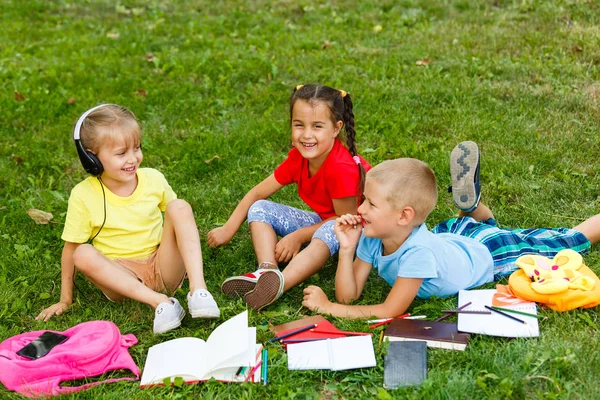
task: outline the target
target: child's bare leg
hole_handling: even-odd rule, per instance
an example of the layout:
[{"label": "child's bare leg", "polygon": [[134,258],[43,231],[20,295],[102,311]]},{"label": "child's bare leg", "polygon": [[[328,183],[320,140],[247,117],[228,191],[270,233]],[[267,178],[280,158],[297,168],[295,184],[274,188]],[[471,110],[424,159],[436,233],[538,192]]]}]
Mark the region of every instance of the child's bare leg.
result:
[{"label": "child's bare leg", "polygon": [[[275,266],[279,265],[275,258],[275,248],[278,241],[277,235],[271,225],[265,222],[254,221],[249,224],[250,226],[251,236],[257,260],[259,264],[268,263],[272,264]],[[262,268],[265,265],[261,265]]]},{"label": "child's bare leg", "polygon": [[174,291],[181,282],[186,271],[188,276],[190,285],[190,291],[187,297],[188,308],[193,318],[218,318],[220,314],[218,307],[211,294],[208,292],[203,273],[203,264],[199,234],[194,218],[191,206],[185,200],[173,200],[167,206],[165,212],[165,220],[162,238],[158,253],[159,266],[164,283],[169,289]]},{"label": "child's bare leg", "polygon": [[191,206],[186,201],[178,199],[171,202],[166,206],[164,227],[160,246],[158,252],[159,264],[164,283],[170,291],[174,291],[181,282],[185,273],[187,273],[192,294],[196,289],[206,289],[207,287],[204,279],[202,255],[199,235]]},{"label": "child's bare leg", "polygon": [[477,221],[484,221],[491,218],[494,218],[494,215],[488,207],[481,203],[479,203],[476,209],[470,212],[460,211],[459,214],[460,217],[466,216],[470,216]]},{"label": "child's bare leg", "polygon": [[74,262],[78,269],[93,283],[98,287],[113,301],[118,301],[128,298],[147,304],[153,308],[155,308],[161,303],[168,301],[168,297],[163,294],[155,292],[146,286],[141,282],[129,271],[114,261],[109,259],[89,244],[83,244],[77,248],[73,255]]},{"label": "child's bare leg", "polygon": [[593,244],[597,243],[600,239],[600,214],[598,214],[589,218],[580,224],[572,228],[578,231],[585,235],[588,240]]},{"label": "child's bare leg", "polygon": [[283,271],[284,281],[284,292],[304,281],[319,271],[330,257],[330,251],[327,245],[320,239],[313,239],[308,246],[297,254],[289,263]]}]

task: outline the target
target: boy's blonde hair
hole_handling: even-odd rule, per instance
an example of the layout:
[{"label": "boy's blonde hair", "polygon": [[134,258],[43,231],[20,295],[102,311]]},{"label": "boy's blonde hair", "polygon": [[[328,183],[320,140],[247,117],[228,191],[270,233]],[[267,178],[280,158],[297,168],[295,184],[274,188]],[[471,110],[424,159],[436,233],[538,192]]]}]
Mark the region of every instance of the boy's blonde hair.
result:
[{"label": "boy's blonde hair", "polygon": [[134,114],[126,108],[116,105],[108,104],[93,111],[86,117],[81,126],[80,138],[83,148],[97,155],[103,143],[109,142],[113,142],[118,139],[124,139],[126,146],[139,146],[141,143],[142,134],[140,126]]},{"label": "boy's blonde hair", "polygon": [[438,195],[435,174],[427,164],[419,160],[410,158],[401,158],[382,162],[370,170],[367,174],[367,181],[372,180],[383,186],[387,192],[386,199],[393,209],[398,210],[406,206],[412,207],[415,211],[414,224],[417,225],[425,221],[428,215],[432,212],[436,205]]}]

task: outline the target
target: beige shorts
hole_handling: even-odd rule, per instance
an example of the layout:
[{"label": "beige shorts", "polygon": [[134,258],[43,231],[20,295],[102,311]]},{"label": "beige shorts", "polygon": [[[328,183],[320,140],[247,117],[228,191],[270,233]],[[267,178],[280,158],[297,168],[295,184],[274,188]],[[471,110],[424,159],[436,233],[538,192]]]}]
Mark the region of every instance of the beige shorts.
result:
[{"label": "beige shorts", "polygon": [[149,257],[142,259],[132,259],[118,258],[113,260],[135,275],[140,282],[141,282],[146,286],[154,291],[164,293],[167,291],[159,266],[158,257],[157,258],[158,252],[156,249]]},{"label": "beige shorts", "polygon": [[[130,272],[142,283],[153,291],[172,295],[166,286],[161,273],[158,258],[158,249],[145,259],[136,259],[116,258],[114,261]],[[180,288],[186,276],[185,272],[176,288]],[[107,299],[114,302],[107,294],[103,292],[103,293]]]}]

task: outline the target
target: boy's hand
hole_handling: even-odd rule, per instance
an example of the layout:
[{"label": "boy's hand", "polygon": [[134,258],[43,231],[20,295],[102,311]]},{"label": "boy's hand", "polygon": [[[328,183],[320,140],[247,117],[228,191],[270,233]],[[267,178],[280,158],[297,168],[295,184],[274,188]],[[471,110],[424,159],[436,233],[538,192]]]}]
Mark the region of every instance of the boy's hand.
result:
[{"label": "boy's hand", "polygon": [[207,241],[210,248],[214,248],[220,246],[227,245],[235,234],[230,233],[228,229],[224,226],[213,229],[207,235]]},{"label": "boy's hand", "polygon": [[362,219],[360,215],[345,214],[336,219],[334,230],[340,244],[340,249],[350,249],[354,250],[360,238],[362,231]]},{"label": "boy's hand", "polygon": [[275,259],[279,262],[287,262],[289,261],[298,254],[300,250],[303,243],[292,233],[285,236],[276,244],[275,249]]},{"label": "boy's hand", "polygon": [[327,305],[331,304],[326,295],[321,288],[313,285],[311,285],[303,290],[304,296],[303,300],[302,305],[312,311],[317,312],[326,312]]},{"label": "boy's hand", "polygon": [[60,315],[69,308],[70,305],[64,302],[59,302],[43,310],[35,319],[35,320],[39,320],[41,319],[45,322],[49,320],[52,316],[56,315]]}]

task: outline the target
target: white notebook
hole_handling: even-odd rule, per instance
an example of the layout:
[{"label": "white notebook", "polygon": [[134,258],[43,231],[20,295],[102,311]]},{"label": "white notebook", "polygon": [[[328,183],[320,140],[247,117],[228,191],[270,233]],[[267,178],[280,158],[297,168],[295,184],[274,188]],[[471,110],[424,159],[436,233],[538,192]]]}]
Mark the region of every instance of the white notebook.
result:
[{"label": "white notebook", "polygon": [[372,339],[370,335],[358,336],[322,340],[291,344],[287,344],[288,360],[288,370],[310,370],[317,369],[342,370],[377,366],[376,363]]},{"label": "white notebook", "polygon": [[[510,337],[539,337],[539,327],[537,318],[513,313],[508,314],[526,322],[526,325],[495,312],[488,315],[476,314],[458,314],[458,331],[471,333],[482,334],[493,336]],[[460,290],[458,296],[458,307],[470,302],[473,303],[464,309],[466,310],[489,311],[483,305],[492,306],[492,298],[497,289],[486,289],[484,290]],[[533,302],[527,302],[512,306],[504,306],[502,307],[537,315],[537,305]]]}]

